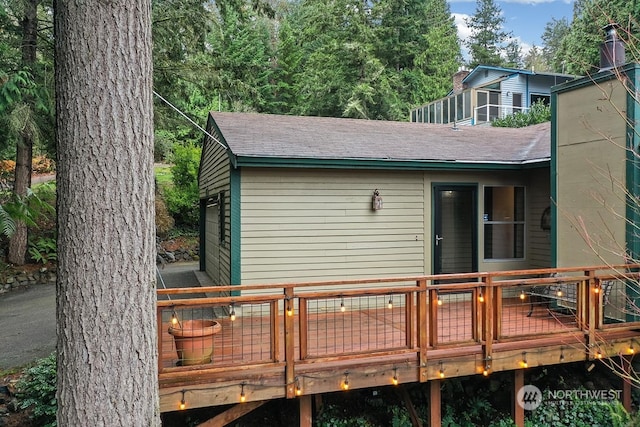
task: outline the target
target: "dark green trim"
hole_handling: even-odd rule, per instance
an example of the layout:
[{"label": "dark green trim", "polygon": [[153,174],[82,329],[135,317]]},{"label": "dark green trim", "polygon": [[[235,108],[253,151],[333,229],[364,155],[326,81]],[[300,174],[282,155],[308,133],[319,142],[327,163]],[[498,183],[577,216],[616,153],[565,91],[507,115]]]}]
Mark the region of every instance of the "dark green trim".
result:
[{"label": "dark green trim", "polygon": [[[634,93],[628,93],[632,90],[627,88],[626,104],[627,102],[626,148],[626,186],[627,190],[626,203],[626,242],[628,255],[635,260],[640,259],[640,241],[638,237],[637,224],[640,224],[640,217],[637,204],[640,193],[640,173],[637,155],[638,151],[638,138],[637,131],[634,127],[635,123],[640,123],[640,109],[637,104]],[[632,83],[630,87],[635,88],[639,82],[637,70],[634,70],[626,75]]]},{"label": "dark green trim", "polygon": [[229,198],[230,220],[230,275],[231,285],[236,285],[241,284],[241,216],[241,175],[238,169],[232,168],[230,171],[230,194]]},{"label": "dark green trim", "polygon": [[538,162],[520,163],[482,163],[446,161],[418,161],[412,160],[406,161],[365,159],[361,160],[351,159],[329,159],[253,157],[237,156],[235,167],[265,167],[298,168],[355,169],[404,170],[453,170],[457,171],[466,170],[519,170],[544,167],[548,167],[549,160],[542,160]]},{"label": "dark green trim", "polygon": [[[627,114],[626,135],[626,186],[627,190],[626,201],[626,223],[625,227],[626,241],[626,251],[631,260],[640,260],[640,239],[638,235],[637,226],[640,222],[640,216],[638,202],[640,194],[640,167],[638,159],[639,139],[635,125],[640,122],[640,109],[634,94],[630,88],[638,88],[640,71],[637,67],[627,73],[627,77],[631,83],[627,88],[626,105]],[[630,322],[640,320],[635,308],[640,302],[640,293],[635,285],[627,286],[627,299],[633,302],[627,311],[626,321]]]},{"label": "dark green trim", "polygon": [[425,231],[425,235],[430,234],[431,238],[431,270],[432,274],[436,274],[436,259],[435,236],[435,232],[438,226],[436,222],[440,220],[436,211],[437,206],[436,191],[456,190],[463,188],[472,190],[473,206],[473,210],[472,215],[475,219],[472,225],[472,268],[474,272],[478,272],[479,258],[479,231],[478,226],[479,218],[479,214],[481,206],[479,206],[481,197],[479,189],[479,183],[451,182],[431,182],[431,234]]},{"label": "dark green trim", "polygon": [[550,101],[551,109],[551,139],[550,183],[550,197],[551,219],[551,231],[550,235],[551,239],[551,251],[550,255],[551,267],[557,267],[558,262],[557,261],[557,245],[558,241],[557,236],[558,226],[557,217],[558,213],[557,208],[557,201],[558,196],[557,191],[557,123],[557,110],[558,95],[556,92],[552,92]]},{"label": "dark green trim", "polygon": [[200,221],[199,222],[199,271],[206,271],[206,214],[207,198],[203,198],[205,199],[200,199],[199,214]]},{"label": "dark green trim", "polygon": [[[558,85],[551,88],[551,93],[559,93],[571,91],[576,89],[590,86],[594,84],[598,84],[608,80],[617,79],[617,73],[626,73],[635,74],[635,70],[640,69],[640,64],[633,63],[629,63],[617,69],[616,73],[610,70],[605,71],[572,80]],[[552,123],[554,119],[552,114]]]}]

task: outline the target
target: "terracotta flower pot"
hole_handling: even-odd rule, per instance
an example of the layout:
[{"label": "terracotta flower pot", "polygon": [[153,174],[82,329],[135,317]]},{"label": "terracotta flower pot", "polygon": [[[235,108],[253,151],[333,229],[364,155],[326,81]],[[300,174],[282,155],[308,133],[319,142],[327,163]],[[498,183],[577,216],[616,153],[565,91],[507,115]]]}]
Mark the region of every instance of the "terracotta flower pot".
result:
[{"label": "terracotta flower pot", "polygon": [[184,320],[176,326],[170,326],[168,331],[174,338],[175,343],[180,365],[195,365],[199,364],[210,363],[213,350],[213,340],[212,336],[221,330],[221,326],[218,322],[211,320]]}]

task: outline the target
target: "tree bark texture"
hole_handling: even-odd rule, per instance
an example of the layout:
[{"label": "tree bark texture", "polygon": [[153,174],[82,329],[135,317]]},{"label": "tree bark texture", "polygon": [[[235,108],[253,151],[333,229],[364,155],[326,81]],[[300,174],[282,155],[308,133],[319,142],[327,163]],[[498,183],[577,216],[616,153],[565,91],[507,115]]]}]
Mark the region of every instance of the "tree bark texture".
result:
[{"label": "tree bark texture", "polygon": [[160,424],[158,395],[155,302],[155,228],[153,166],[152,82],[150,0],[59,0],[55,7],[57,142],[58,228],[57,338],[58,352],[58,426],[154,426]]},{"label": "tree bark texture", "polygon": [[[24,16],[21,23],[22,31],[22,63],[25,68],[31,70],[36,63],[37,45],[37,32],[38,28],[37,11],[39,0],[29,0],[24,2]],[[32,159],[34,136],[29,132],[21,134],[21,140],[16,147],[16,163],[14,177],[14,193],[19,197],[25,197],[28,189],[31,185]],[[25,264],[28,237],[27,226],[24,222],[19,220],[16,224],[16,231],[9,240],[8,262],[17,265]],[[25,100],[33,111],[33,99],[29,96]]]}]

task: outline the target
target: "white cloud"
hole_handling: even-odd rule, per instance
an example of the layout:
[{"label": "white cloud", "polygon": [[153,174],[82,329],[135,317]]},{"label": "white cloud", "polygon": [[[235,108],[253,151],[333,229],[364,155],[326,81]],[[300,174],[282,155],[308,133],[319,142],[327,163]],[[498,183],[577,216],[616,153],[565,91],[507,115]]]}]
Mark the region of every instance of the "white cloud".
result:
[{"label": "white cloud", "polygon": [[467,19],[471,16],[467,14],[455,13],[451,13],[454,18],[455,24],[457,28],[459,38],[463,41],[467,39],[471,34],[471,30],[467,25],[465,21]]}]

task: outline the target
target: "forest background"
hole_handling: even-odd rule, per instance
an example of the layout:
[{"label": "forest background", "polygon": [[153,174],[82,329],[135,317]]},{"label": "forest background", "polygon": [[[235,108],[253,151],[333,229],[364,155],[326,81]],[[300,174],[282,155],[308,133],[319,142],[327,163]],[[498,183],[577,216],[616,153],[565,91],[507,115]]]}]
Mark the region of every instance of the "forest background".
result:
[{"label": "forest background", "polygon": [[[203,126],[209,111],[234,111],[406,121],[411,108],[444,96],[451,90],[453,74],[462,67],[471,68],[479,64],[583,75],[597,70],[603,25],[618,21],[630,37],[636,37],[640,5],[623,0],[575,0],[573,21],[552,18],[543,29],[542,46],[533,46],[525,54],[514,35],[504,30],[505,17],[495,0],[477,0],[475,13],[465,22],[473,34],[466,40],[460,40],[447,0],[228,0],[220,1],[186,0],[152,0],[154,90],[173,106],[156,97],[154,108],[154,159],[175,164],[174,184],[160,195],[171,217],[170,226],[196,227],[197,221],[197,172],[202,132],[176,112],[176,108]],[[7,210],[20,205],[29,194],[34,156],[42,155],[55,160],[54,123],[53,5],[51,0],[0,0],[0,163],[0,181],[11,182],[14,194],[5,194],[0,204],[0,225],[6,225]],[[9,214],[18,220],[15,231],[0,227],[0,235],[12,235],[7,259],[17,266],[25,262],[28,215],[15,210]],[[468,58],[461,57],[462,46],[470,53]],[[53,168],[56,162],[44,162]]]}]

